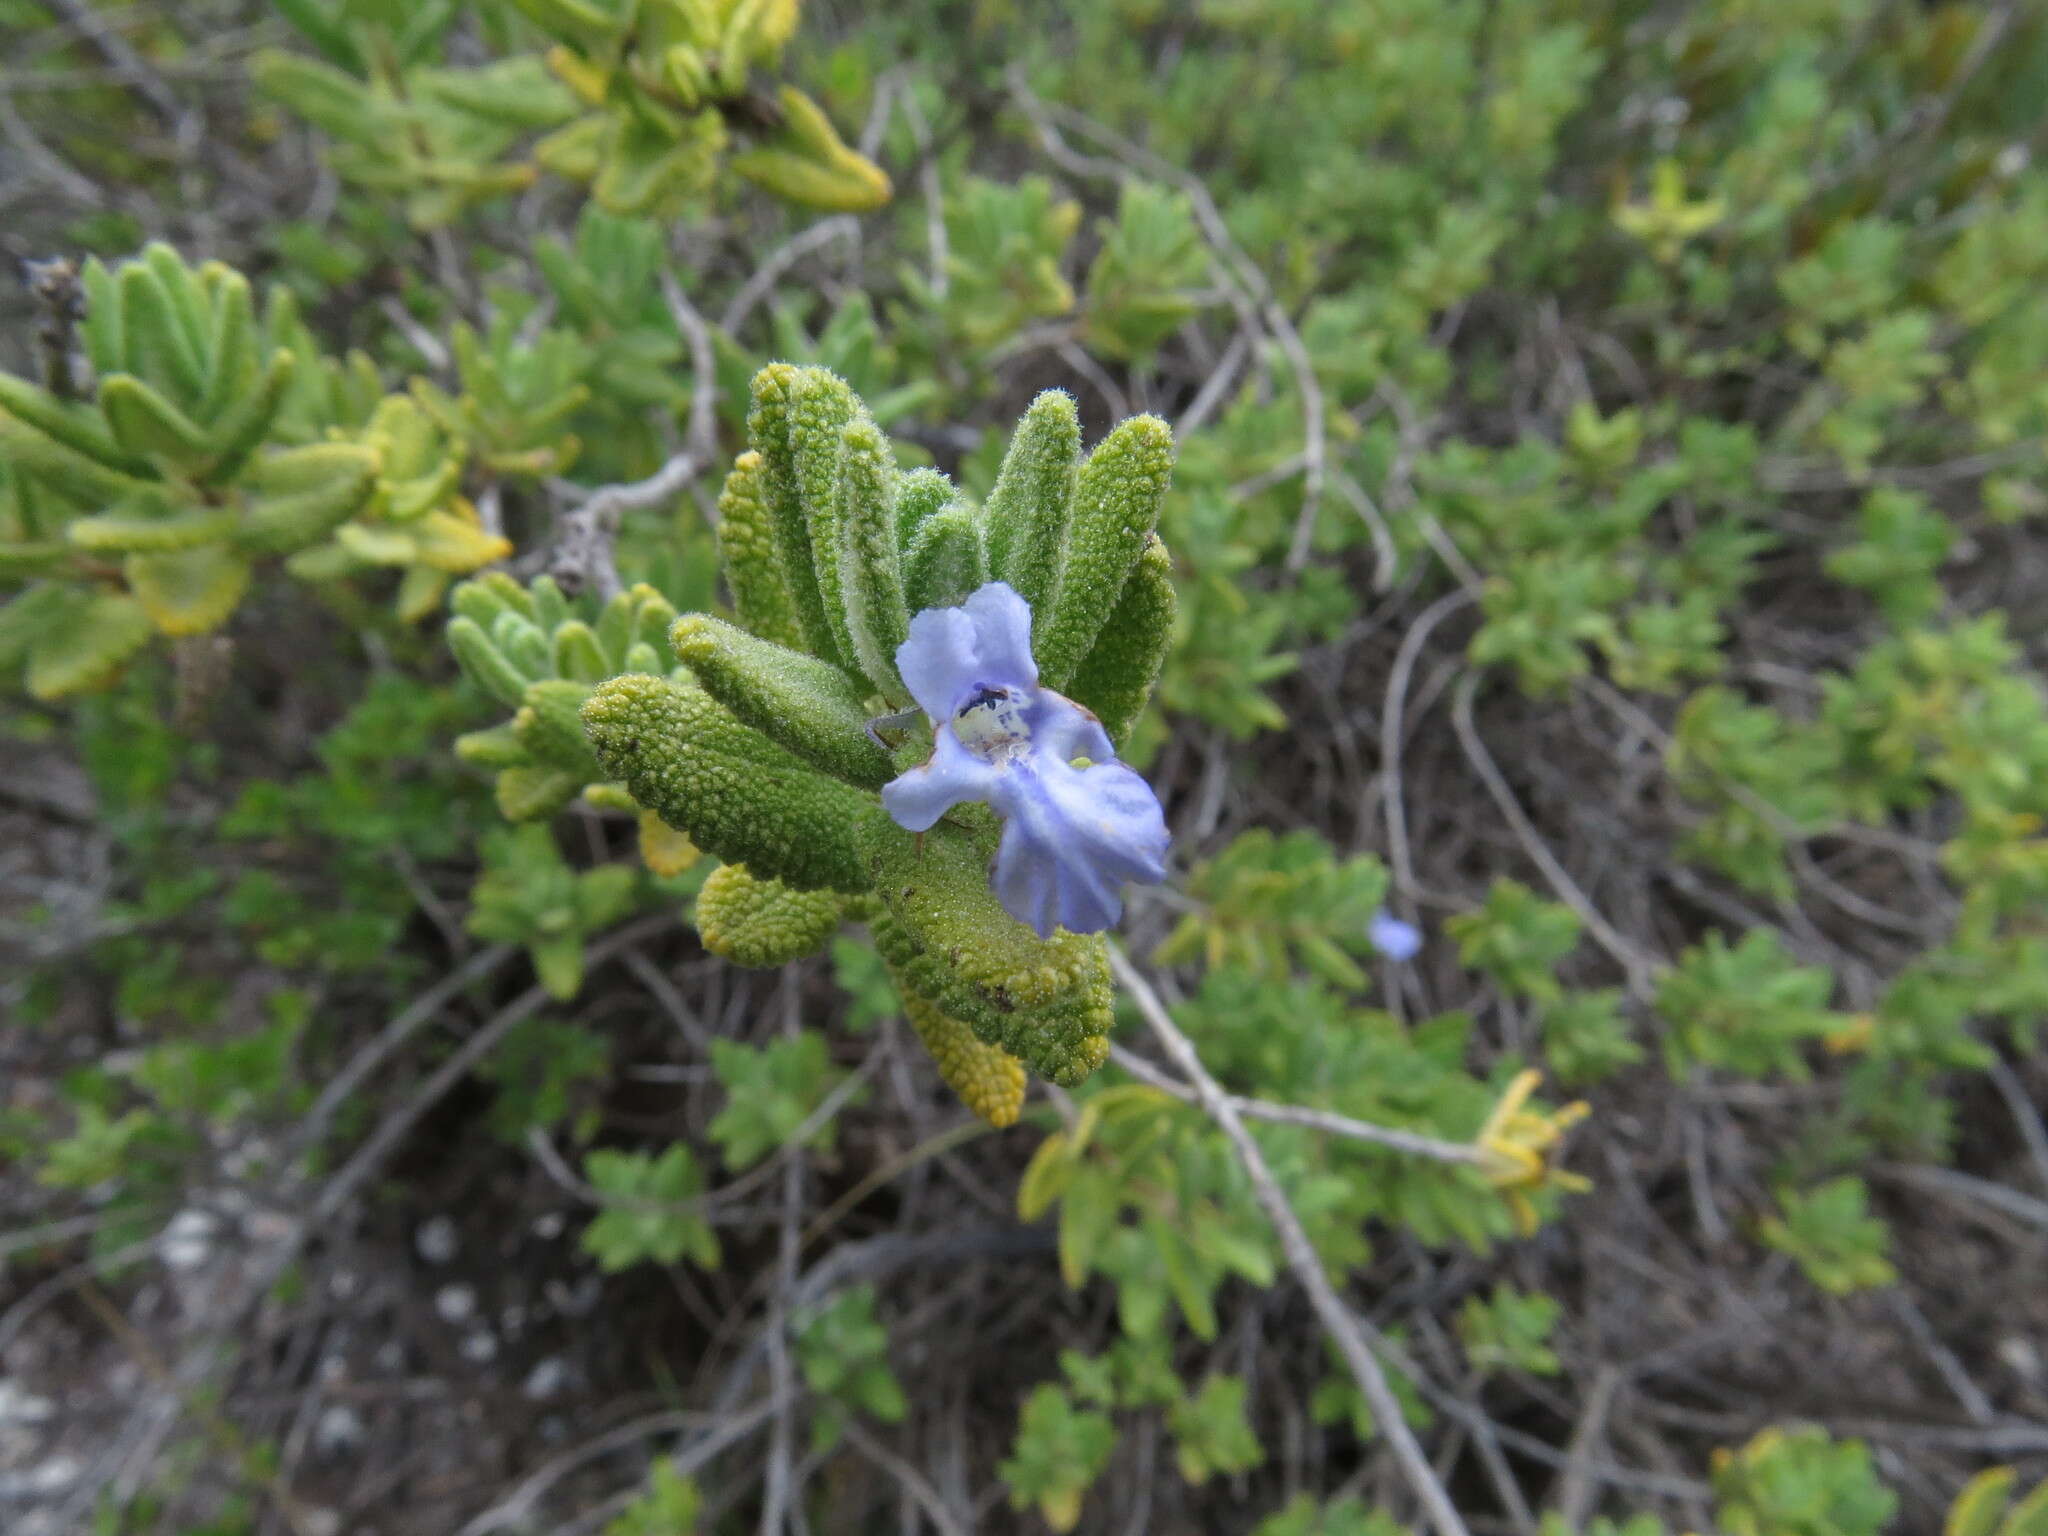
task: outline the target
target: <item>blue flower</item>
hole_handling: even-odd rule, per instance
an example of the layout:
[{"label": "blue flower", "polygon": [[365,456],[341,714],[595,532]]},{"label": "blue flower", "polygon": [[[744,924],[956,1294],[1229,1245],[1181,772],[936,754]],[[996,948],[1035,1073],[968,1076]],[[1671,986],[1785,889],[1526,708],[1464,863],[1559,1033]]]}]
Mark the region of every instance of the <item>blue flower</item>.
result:
[{"label": "blue flower", "polygon": [[1422,935],[1416,927],[1398,919],[1382,909],[1371,918],[1368,928],[1368,936],[1374,948],[1391,960],[1402,962],[1411,958],[1421,949]]},{"label": "blue flower", "polygon": [[1160,883],[1169,839],[1157,797],[1139,774],[1116,759],[1113,746],[1094,713],[1040,685],[1030,646],[1031,609],[1005,582],[985,584],[960,607],[922,610],[911,622],[908,638],[896,651],[897,670],[935,730],[932,757],[882,788],[883,807],[902,828],[924,832],[953,806],[972,799],[989,803],[1006,821],[992,872],[992,887],[1005,910],[1046,938],[1058,925],[1078,934],[1103,931],[1121,916],[1120,888],[1125,882]]}]

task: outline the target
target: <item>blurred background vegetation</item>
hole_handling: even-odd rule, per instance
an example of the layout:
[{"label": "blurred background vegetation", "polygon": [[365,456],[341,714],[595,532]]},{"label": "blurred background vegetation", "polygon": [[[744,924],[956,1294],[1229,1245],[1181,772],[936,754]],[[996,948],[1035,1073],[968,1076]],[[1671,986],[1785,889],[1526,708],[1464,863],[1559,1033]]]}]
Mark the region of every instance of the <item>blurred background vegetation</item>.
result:
[{"label": "blurred background vegetation", "polygon": [[[1101,0],[638,0],[0,0],[0,323],[0,1526],[11,1534],[1069,1530],[1389,1536],[1432,1520],[1294,1279],[1232,1145],[1129,1011],[1108,1068],[994,1129],[951,1097],[858,925],[814,959],[749,971],[704,947],[695,911],[712,862],[606,788],[547,722],[687,611],[721,612],[716,503],[762,363],[829,367],[863,396],[900,458],[987,497],[1015,421],[1044,388],[1072,394],[1088,444],[1140,410],[1172,422],[1180,457],[1161,521],[1181,611],[1159,694],[1127,752],[1158,788],[1176,837],[1174,882],[1133,896],[1121,942],[1232,1095],[1468,1529],[1516,1534],[2048,1532],[2048,1059],[2048,721],[2039,669],[2048,651],[2048,13],[2022,0]],[[514,666],[506,694],[457,669],[465,618]],[[1405,963],[1372,949],[1381,908],[1424,931]]]}]

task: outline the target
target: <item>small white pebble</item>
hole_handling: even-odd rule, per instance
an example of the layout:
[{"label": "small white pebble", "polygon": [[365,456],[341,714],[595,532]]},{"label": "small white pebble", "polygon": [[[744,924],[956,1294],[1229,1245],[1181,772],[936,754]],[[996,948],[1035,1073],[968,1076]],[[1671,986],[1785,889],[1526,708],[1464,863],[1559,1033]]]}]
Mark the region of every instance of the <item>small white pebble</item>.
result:
[{"label": "small white pebble", "polygon": [[527,1320],[527,1308],[518,1304],[512,1304],[505,1307],[500,1314],[500,1331],[508,1337],[516,1337],[524,1330]]},{"label": "small white pebble", "polygon": [[346,1301],[354,1297],[360,1285],[359,1277],[351,1270],[337,1270],[329,1277],[328,1286],[330,1294],[335,1300]]},{"label": "small white pebble", "polygon": [[374,1364],[380,1372],[387,1374],[395,1374],[404,1368],[406,1361],[406,1354],[402,1345],[395,1341],[390,1341],[379,1347],[374,1356]]},{"label": "small white pebble", "polygon": [[477,1297],[475,1289],[468,1284],[453,1283],[439,1288],[435,1298],[435,1308],[441,1319],[451,1325],[459,1324],[471,1318],[477,1310]]},{"label": "small white pebble", "polygon": [[530,1228],[535,1236],[551,1241],[561,1236],[566,1227],[566,1218],[561,1212],[549,1212],[535,1219]]},{"label": "small white pebble", "polygon": [[297,1526],[307,1536],[338,1536],[343,1528],[342,1516],[337,1511],[321,1508],[301,1508],[298,1513]]},{"label": "small white pebble", "polygon": [[454,1223],[446,1215],[433,1217],[422,1223],[415,1232],[415,1247],[421,1259],[430,1264],[444,1264],[454,1258],[459,1248],[459,1240]]},{"label": "small white pebble", "polygon": [[2009,1335],[1997,1341],[1996,1354],[2006,1367],[2030,1383],[2038,1383],[2042,1374],[2042,1361],[2039,1351],[2029,1340],[2017,1335]]},{"label": "small white pebble", "polygon": [[362,1420],[355,1410],[347,1404],[332,1404],[322,1410],[315,1425],[313,1438],[316,1449],[322,1456],[335,1456],[347,1453],[360,1445],[366,1437],[366,1430]]},{"label": "small white pebble", "polygon": [[85,1470],[85,1463],[75,1456],[59,1455],[17,1472],[0,1474],[0,1500],[25,1500],[47,1497],[64,1492],[78,1482]]},{"label": "small white pebble", "polygon": [[175,1271],[184,1272],[196,1269],[207,1262],[213,1251],[213,1240],[218,1228],[215,1218],[205,1211],[190,1208],[177,1212],[166,1226],[158,1243],[158,1252],[164,1263]]},{"label": "small white pebble", "polygon": [[477,1328],[463,1337],[458,1349],[464,1359],[474,1364],[485,1364],[494,1359],[498,1352],[498,1341],[487,1328]]},{"label": "small white pebble", "polygon": [[540,1360],[528,1374],[521,1389],[523,1395],[531,1401],[543,1401],[559,1394],[567,1384],[569,1373],[566,1365],[559,1357],[551,1356]]},{"label": "small white pebble", "polygon": [[2024,143],[2014,143],[2008,145],[1999,152],[1994,161],[1995,172],[2002,178],[2014,177],[2024,170],[2029,160],[2029,147]]},{"label": "small white pebble", "polygon": [[0,1379],[0,1424],[34,1424],[44,1422],[55,1413],[54,1404],[47,1398],[30,1393],[11,1380]]}]

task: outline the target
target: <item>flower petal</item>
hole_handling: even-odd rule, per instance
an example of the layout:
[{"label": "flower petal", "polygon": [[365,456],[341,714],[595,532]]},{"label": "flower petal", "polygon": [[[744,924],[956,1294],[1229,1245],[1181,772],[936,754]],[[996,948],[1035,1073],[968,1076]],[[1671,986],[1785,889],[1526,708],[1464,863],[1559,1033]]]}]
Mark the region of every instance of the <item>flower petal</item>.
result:
[{"label": "flower petal", "polygon": [[979,669],[978,684],[1035,688],[1039,673],[1031,649],[1032,612],[1028,603],[1005,582],[989,582],[966,599],[963,609],[975,627]]},{"label": "flower petal", "polygon": [[1004,795],[1003,771],[965,748],[948,728],[936,732],[933,756],[923,765],[906,772],[881,788],[882,806],[897,824],[913,832],[925,832],[950,808],[969,799],[995,802]]},{"label": "flower petal", "polygon": [[1117,762],[1115,750],[1098,717],[1085,707],[1049,689],[1038,689],[1027,718],[1035,751],[1040,751],[1062,763],[1070,763],[1075,757],[1085,757],[1093,764]]},{"label": "flower petal", "polygon": [[1035,742],[1031,760],[1010,770],[996,805],[1009,818],[994,866],[994,889],[1006,910],[1047,938],[1056,923],[1078,933],[1103,931],[1121,916],[1120,886],[1128,880],[1154,884],[1165,878],[1164,857],[1169,838],[1157,799],[1143,779],[1122,763],[1097,764],[1079,771],[1041,751]]},{"label": "flower petal", "polygon": [[1369,924],[1368,935],[1374,948],[1391,960],[1402,962],[1411,958],[1421,949],[1422,935],[1417,928],[1396,918],[1383,909],[1374,915]]},{"label": "flower petal", "polygon": [[978,660],[975,625],[961,608],[924,609],[911,620],[907,638],[896,650],[897,669],[915,701],[935,726],[947,723],[961,698],[977,683]]},{"label": "flower petal", "polygon": [[1012,819],[1006,822],[992,872],[991,885],[1000,903],[1011,916],[1033,928],[1041,938],[1049,938],[1058,919],[1058,897],[1059,865],[1034,843],[1019,820]]}]

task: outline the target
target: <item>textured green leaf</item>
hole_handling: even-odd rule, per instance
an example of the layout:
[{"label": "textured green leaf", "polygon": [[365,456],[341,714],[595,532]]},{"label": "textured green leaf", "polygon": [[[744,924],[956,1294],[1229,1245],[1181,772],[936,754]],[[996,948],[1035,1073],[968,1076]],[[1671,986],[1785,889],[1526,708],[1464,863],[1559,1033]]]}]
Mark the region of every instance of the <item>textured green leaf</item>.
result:
[{"label": "textured green leaf", "polygon": [[788,419],[788,437],[797,493],[808,528],[808,541],[828,625],[833,633],[834,652],[827,656],[857,676],[861,667],[852,625],[841,554],[839,482],[841,462],[847,449],[842,430],[866,415],[845,382],[822,369],[804,369]]},{"label": "textured green leaf", "polygon": [[554,668],[557,676],[585,684],[595,684],[613,673],[604,649],[589,625],[579,619],[566,622],[555,629],[552,639]]},{"label": "textured green leaf", "polygon": [[875,797],[811,770],[786,750],[744,725],[693,683],[630,674],[601,684],[583,708],[584,726],[608,777],[624,780],[634,798],[713,855],[801,889],[830,888],[857,895],[871,881],[858,839],[862,823],[882,813]]},{"label": "textured green leaf", "polygon": [[297,364],[295,354],[284,349],[272,354],[259,379],[229,403],[216,420],[208,439],[210,457],[204,476],[212,484],[232,482],[265,439],[287,397]]},{"label": "textured green leaf", "polygon": [[1080,459],[1081,429],[1073,399],[1062,391],[1053,390],[1039,394],[1016,430],[984,510],[990,570],[995,579],[1007,582],[1037,611],[1057,590]]},{"label": "textured green leaf", "polygon": [[817,952],[840,924],[846,899],[835,892],[795,890],[779,881],[758,879],[740,865],[726,863],[710,874],[696,900],[695,921],[707,949],[739,965],[770,968]]},{"label": "textured green leaf", "polygon": [[958,605],[989,579],[980,518],[976,510],[964,500],[957,500],[923,521],[904,561],[904,583],[907,609],[913,614],[932,608]]},{"label": "textured green leaf", "polygon": [[521,742],[538,762],[558,769],[575,778],[578,786],[604,778],[582,727],[580,710],[591,689],[583,682],[549,677],[532,683],[525,689],[513,725]]},{"label": "textured green leaf", "polygon": [[1172,558],[1163,541],[1153,533],[1093,647],[1071,681],[1069,692],[1075,700],[1096,712],[1113,742],[1121,748],[1142,712],[1173,643],[1178,600],[1173,581]]},{"label": "textured green leaf", "polygon": [[690,668],[703,688],[736,718],[816,768],[862,788],[877,789],[896,775],[890,756],[866,733],[868,715],[859,689],[838,669],[817,659],[758,638],[708,615],[692,614],[678,618],[670,633],[675,655]]},{"label": "textured green leaf", "polygon": [[203,396],[205,375],[202,353],[203,341],[194,317],[187,317],[159,274],[162,263],[149,259],[168,247],[151,246],[141,259],[123,264],[116,280],[120,295],[125,348],[121,371],[137,376],[181,408],[193,405]]},{"label": "textured green leaf", "polygon": [[908,701],[893,658],[907,636],[908,624],[895,531],[897,475],[887,439],[865,415],[842,430],[843,454],[836,488],[841,580],[854,653],[873,688],[893,701]]},{"label": "textured green leaf", "polygon": [[1045,684],[1064,690],[1107,621],[1156,523],[1174,465],[1171,430],[1163,420],[1147,414],[1123,422],[1095,449],[1079,472],[1065,563],[1053,601],[1035,609],[1033,645]]},{"label": "textured green leaf", "polygon": [[896,507],[896,539],[899,556],[905,559],[925,523],[960,497],[960,492],[949,478],[935,469],[921,468],[902,474],[898,483]]},{"label": "textured green leaf", "polygon": [[148,503],[134,504],[122,510],[75,519],[65,528],[66,536],[74,547],[97,553],[132,553],[182,549],[229,538],[241,520],[233,507],[177,506],[160,500],[153,506]]},{"label": "textured green leaf", "polygon": [[835,628],[828,616],[812,546],[812,531],[804,503],[792,437],[792,423],[803,391],[805,370],[777,362],[758,371],[752,382],[752,404],[748,421],[749,436],[760,459],[759,486],[783,576],[806,648],[821,659],[841,664]]},{"label": "textured green leaf", "polygon": [[583,776],[544,763],[507,766],[494,780],[494,797],[501,815],[513,823],[537,822],[553,816],[577,797],[587,781]]}]

